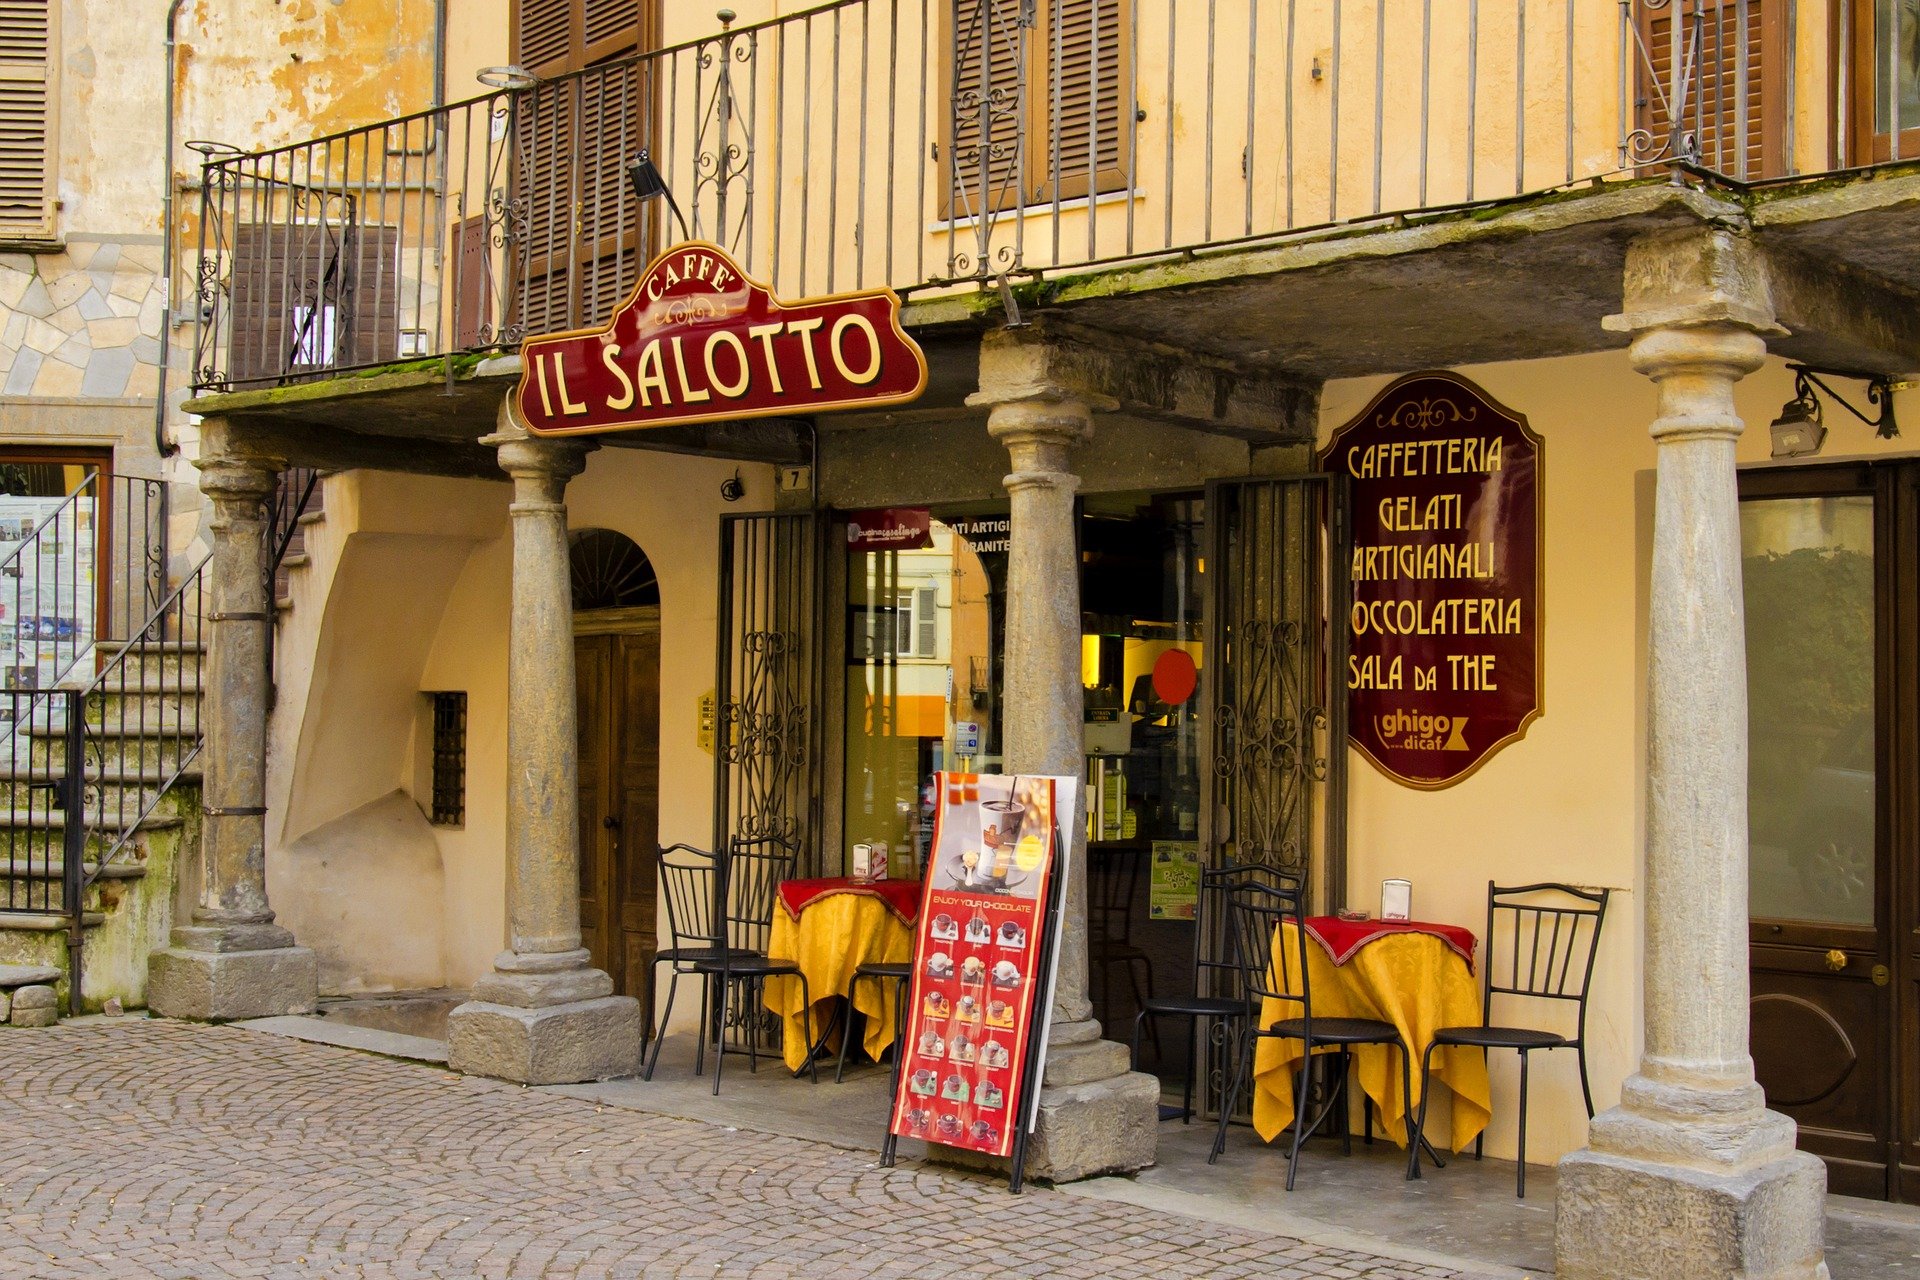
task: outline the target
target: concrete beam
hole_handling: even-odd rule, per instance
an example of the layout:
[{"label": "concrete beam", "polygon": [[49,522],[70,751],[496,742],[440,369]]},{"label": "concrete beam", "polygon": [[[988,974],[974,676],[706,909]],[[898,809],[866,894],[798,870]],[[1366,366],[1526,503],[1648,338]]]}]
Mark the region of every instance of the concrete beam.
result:
[{"label": "concrete beam", "polygon": [[1787,246],[1761,242],[1775,315],[1792,335],[1771,344],[1776,351],[1804,362],[1827,367],[1904,376],[1920,371],[1920,295],[1848,264],[1817,258]]},{"label": "concrete beam", "polygon": [[[982,385],[990,374],[1031,384],[1037,394],[1063,394],[1083,398],[1121,413],[1263,445],[1313,440],[1317,425],[1319,385],[1306,381],[1249,373],[1225,361],[1183,350],[1049,318],[1037,318],[1018,344],[988,344],[981,349]],[[1018,370],[989,368],[1010,361],[1021,364]]]},{"label": "concrete beam", "polygon": [[595,437],[602,445],[770,464],[805,465],[812,459],[811,427],[805,420],[792,418],[759,418],[611,433]]},{"label": "concrete beam", "polygon": [[244,417],[225,418],[230,450],[243,456],[285,459],[289,465],[335,470],[360,468],[416,474],[503,480],[495,450],[473,443],[364,434],[335,427],[320,429],[301,424]]}]

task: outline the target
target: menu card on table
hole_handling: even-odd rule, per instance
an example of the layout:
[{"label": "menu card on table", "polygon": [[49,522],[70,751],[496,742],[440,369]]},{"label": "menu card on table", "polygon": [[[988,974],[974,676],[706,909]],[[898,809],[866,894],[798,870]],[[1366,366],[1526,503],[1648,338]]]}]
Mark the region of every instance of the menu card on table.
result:
[{"label": "menu card on table", "polygon": [[1048,911],[1067,853],[1061,832],[1071,830],[1078,778],[941,773],[935,776],[937,803],[933,844],[924,885],[898,1092],[889,1133],[1006,1157],[1037,1099],[1037,1052],[1045,1047],[1059,915]]}]

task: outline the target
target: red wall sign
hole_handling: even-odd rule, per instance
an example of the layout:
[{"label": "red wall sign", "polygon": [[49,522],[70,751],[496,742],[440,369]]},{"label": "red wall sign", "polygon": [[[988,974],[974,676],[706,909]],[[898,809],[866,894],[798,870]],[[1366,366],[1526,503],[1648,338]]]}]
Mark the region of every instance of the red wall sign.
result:
[{"label": "red wall sign", "polygon": [[999,1156],[1009,1155],[1026,1112],[1028,1051],[1045,1017],[1038,996],[1049,987],[1050,975],[1041,973],[1048,884],[1055,871],[1058,818],[1071,819],[1073,778],[938,773],[935,830],[918,927],[900,1087],[890,1125],[891,1133]]},{"label": "red wall sign", "polygon": [[1413,788],[1436,789],[1461,781],[1541,715],[1541,442],[1522,416],[1498,404],[1467,379],[1442,372],[1411,375],[1393,383],[1330,440],[1323,463],[1351,479],[1352,532],[1348,670],[1350,741],[1387,775]]},{"label": "red wall sign", "polygon": [[535,435],[564,436],[905,402],[919,397],[927,382],[924,354],[900,327],[898,296],[886,289],[783,303],[765,286],[749,279],[723,250],[705,242],[687,242],[671,248],[653,260],[628,299],[602,328],[528,338],[522,345],[524,369],[514,400],[521,419]]},{"label": "red wall sign", "polygon": [[925,508],[879,508],[853,511],[847,514],[847,543],[850,548],[881,551],[926,549],[932,545],[930,512]]}]

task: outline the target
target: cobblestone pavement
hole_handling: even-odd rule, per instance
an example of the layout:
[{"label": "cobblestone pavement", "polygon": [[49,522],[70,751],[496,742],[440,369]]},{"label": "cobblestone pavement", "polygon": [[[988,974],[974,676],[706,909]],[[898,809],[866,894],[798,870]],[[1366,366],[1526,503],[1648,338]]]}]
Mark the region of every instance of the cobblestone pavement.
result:
[{"label": "cobblestone pavement", "polygon": [[1450,1272],[1040,1189],[1012,1198],[1000,1182],[929,1167],[878,1168],[874,1154],[640,1113],[243,1030],[130,1020],[0,1032],[0,1277],[73,1278],[353,1277],[357,1278],[698,1277],[702,1280],[1087,1277],[1442,1277]]}]

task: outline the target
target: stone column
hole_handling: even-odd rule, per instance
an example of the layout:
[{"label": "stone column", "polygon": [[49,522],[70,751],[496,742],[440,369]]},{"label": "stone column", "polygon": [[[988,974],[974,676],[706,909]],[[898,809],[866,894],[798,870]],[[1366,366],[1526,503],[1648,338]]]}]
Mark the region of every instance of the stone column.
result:
[{"label": "stone column", "polygon": [[529,1084],[573,1083],[629,1075],[638,1068],[640,1008],[632,997],[615,997],[610,975],[592,967],[579,928],[577,716],[565,484],[585,467],[583,445],[534,437],[504,424],[501,432],[481,441],[497,447],[501,467],[512,477],[512,604],[509,630],[506,845],[509,947],[449,1019],[449,1064],[456,1070]]},{"label": "stone column", "polygon": [[[983,340],[980,391],[968,403],[988,409],[988,429],[1010,452],[1012,469],[1005,479],[1011,516],[1007,596],[1004,755],[1005,772],[1079,776],[1083,769],[1083,704],[1080,668],[1081,609],[1074,507],[1079,478],[1070,470],[1072,450],[1092,438],[1092,410],[1113,407],[1112,399],[1071,383],[1071,351],[1031,331],[1001,330]],[[1088,997],[1085,794],[1069,837],[1074,843],[1063,900],[1063,931],[1038,1125],[1029,1149],[1028,1172],[1035,1177],[1066,1181],[1147,1167],[1156,1159],[1159,1089],[1156,1078],[1130,1071],[1127,1046],[1103,1039]]]},{"label": "stone column", "polygon": [[1690,229],[1645,237],[1629,249],[1625,314],[1608,318],[1607,327],[1634,334],[1629,359],[1658,386],[1656,510],[1650,600],[1648,801],[1645,868],[1644,1048],[1638,1071],[1624,1085],[1621,1105],[1594,1119],[1588,1147],[1560,1163],[1555,1273],[1563,1280],[1703,1280],[1709,1277],[1823,1278],[1824,1165],[1796,1148],[1794,1122],[1766,1109],[1748,1050],[1747,700],[1735,444],[1744,427],[1733,403],[1733,385],[1764,362],[1766,335],[1783,333],[1774,320],[1763,267],[1749,240],[1725,230]]},{"label": "stone column", "polygon": [[209,419],[202,427],[201,488],[210,500],[212,545],[202,637],[208,646],[201,706],[205,735],[202,762],[203,823],[200,850],[200,897],[191,924],[173,929],[169,946],[149,956],[148,1004],[161,1016],[221,1020],[313,1012],[318,998],[316,957],[274,921],[265,883],[265,762],[270,686],[266,642],[273,615],[265,573],[269,500],[285,460],[234,452],[224,422]]}]

